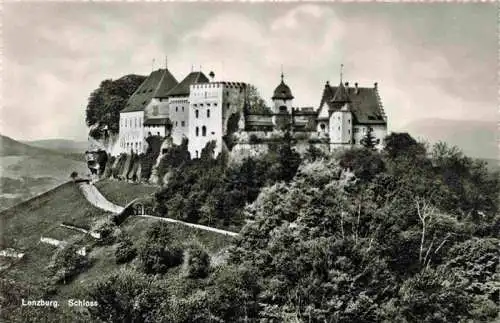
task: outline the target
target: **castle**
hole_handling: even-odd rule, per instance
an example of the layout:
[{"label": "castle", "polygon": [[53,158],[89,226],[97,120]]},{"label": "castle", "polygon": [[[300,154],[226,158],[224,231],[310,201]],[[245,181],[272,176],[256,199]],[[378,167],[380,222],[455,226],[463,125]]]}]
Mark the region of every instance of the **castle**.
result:
[{"label": "castle", "polygon": [[248,99],[246,83],[215,81],[213,71],[209,75],[210,79],[200,71],[191,72],[179,83],[167,68],[154,70],[128,100],[126,107],[120,113],[120,123],[118,141],[112,152],[114,156],[124,153],[144,153],[147,148],[146,138],[150,136],[170,137],[174,144],[180,144],[185,137],[188,141],[188,149],[192,158],[198,158],[208,142],[214,141],[216,154],[229,147],[226,142],[229,136],[236,145],[251,147],[282,136],[286,130],[299,142],[318,145],[325,150],[330,150],[361,145],[362,140],[370,131],[378,149],[383,148],[383,140],[387,134],[387,120],[378,92],[377,82],[371,87],[350,86],[348,82],[342,83],[342,75],[338,86],[332,86],[326,81],[319,106],[298,108],[293,105],[294,96],[281,73],[281,81],[275,89],[272,99],[272,113],[260,114],[253,112]]}]

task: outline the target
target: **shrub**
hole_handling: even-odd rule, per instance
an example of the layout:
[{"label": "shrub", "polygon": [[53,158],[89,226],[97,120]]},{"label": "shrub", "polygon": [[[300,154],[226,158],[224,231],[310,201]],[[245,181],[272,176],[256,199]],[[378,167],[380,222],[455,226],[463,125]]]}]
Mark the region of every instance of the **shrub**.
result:
[{"label": "shrub", "polygon": [[120,264],[121,263],[126,263],[130,261],[136,257],[137,253],[137,251],[129,237],[121,237],[120,240],[121,240],[118,245],[116,251],[115,250],[116,263]]},{"label": "shrub", "polygon": [[173,245],[168,246],[157,242],[150,244],[144,241],[139,248],[139,256],[143,271],[148,274],[158,274],[165,273],[168,269],[182,264],[183,256],[183,252],[181,248]]},{"label": "shrub", "polygon": [[107,221],[100,224],[93,230],[101,235],[100,239],[98,240],[98,244],[101,245],[109,245],[115,242],[115,240],[117,235],[117,231],[119,231],[118,227],[112,222],[108,221]]},{"label": "shrub", "polygon": [[61,282],[65,284],[81,272],[85,270],[90,264],[88,258],[77,253],[78,247],[72,244],[68,244],[68,245],[64,247],[57,250],[54,254],[48,267],[49,271],[52,275],[52,282],[56,284]]},{"label": "shrub", "polygon": [[198,243],[192,243],[187,246],[185,250],[184,269],[184,273],[186,277],[193,278],[204,278],[208,275],[210,267],[210,257],[206,250]]}]

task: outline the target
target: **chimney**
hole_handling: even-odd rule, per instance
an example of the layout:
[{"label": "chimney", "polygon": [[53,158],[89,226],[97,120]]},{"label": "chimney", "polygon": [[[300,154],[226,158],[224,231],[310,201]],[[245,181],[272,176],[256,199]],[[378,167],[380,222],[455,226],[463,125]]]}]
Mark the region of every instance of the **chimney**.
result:
[{"label": "chimney", "polygon": [[358,94],[359,92],[358,84],[356,81],[355,86],[355,94]]}]

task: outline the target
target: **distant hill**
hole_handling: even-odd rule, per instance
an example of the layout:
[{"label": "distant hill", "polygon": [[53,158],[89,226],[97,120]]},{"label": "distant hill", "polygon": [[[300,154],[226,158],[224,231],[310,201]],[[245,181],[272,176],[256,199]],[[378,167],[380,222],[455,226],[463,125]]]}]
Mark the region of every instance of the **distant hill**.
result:
[{"label": "distant hill", "polygon": [[49,151],[49,150],[31,146],[20,142],[6,136],[0,135],[0,156],[13,156],[26,155],[30,156],[42,154],[53,154],[54,152]]},{"label": "distant hill", "polygon": [[8,137],[0,135],[0,210],[10,206],[51,189],[56,186],[69,180],[69,174],[74,171],[84,176],[89,172],[84,158],[83,151],[79,153],[67,151],[46,149],[25,144]]},{"label": "distant hill", "polygon": [[87,141],[78,141],[63,139],[45,139],[47,140],[25,141],[21,142],[30,146],[44,149],[55,150],[61,152],[77,153],[81,153],[87,150],[88,145]]},{"label": "distant hill", "polygon": [[435,143],[439,141],[443,141],[449,144],[459,147],[467,156],[484,159],[488,159],[489,163],[499,159],[499,155],[497,138],[498,128],[496,121],[460,120],[430,119],[421,119],[410,123],[398,131],[406,131],[416,138],[421,138],[425,139],[431,143]]}]

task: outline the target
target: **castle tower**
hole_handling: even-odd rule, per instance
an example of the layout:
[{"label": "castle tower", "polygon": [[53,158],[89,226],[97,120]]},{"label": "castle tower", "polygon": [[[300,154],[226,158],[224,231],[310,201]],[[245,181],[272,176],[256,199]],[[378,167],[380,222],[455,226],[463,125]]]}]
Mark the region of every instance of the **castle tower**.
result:
[{"label": "castle tower", "polygon": [[281,128],[285,128],[291,120],[289,116],[292,111],[293,97],[290,87],[284,83],[284,76],[282,71],[281,76],[281,83],[275,88],[274,93],[272,98],[273,102],[273,124]]},{"label": "castle tower", "polygon": [[290,113],[291,111],[293,100],[294,99],[290,87],[284,83],[284,76],[281,72],[281,83],[275,88],[274,93],[272,98],[273,102],[273,113],[277,114],[286,112]]},{"label": "castle tower", "polygon": [[345,103],[341,109],[335,111],[331,114],[329,123],[330,127],[329,132],[331,148],[347,147],[351,146],[352,142],[353,124],[353,116],[351,108],[350,103]]}]

